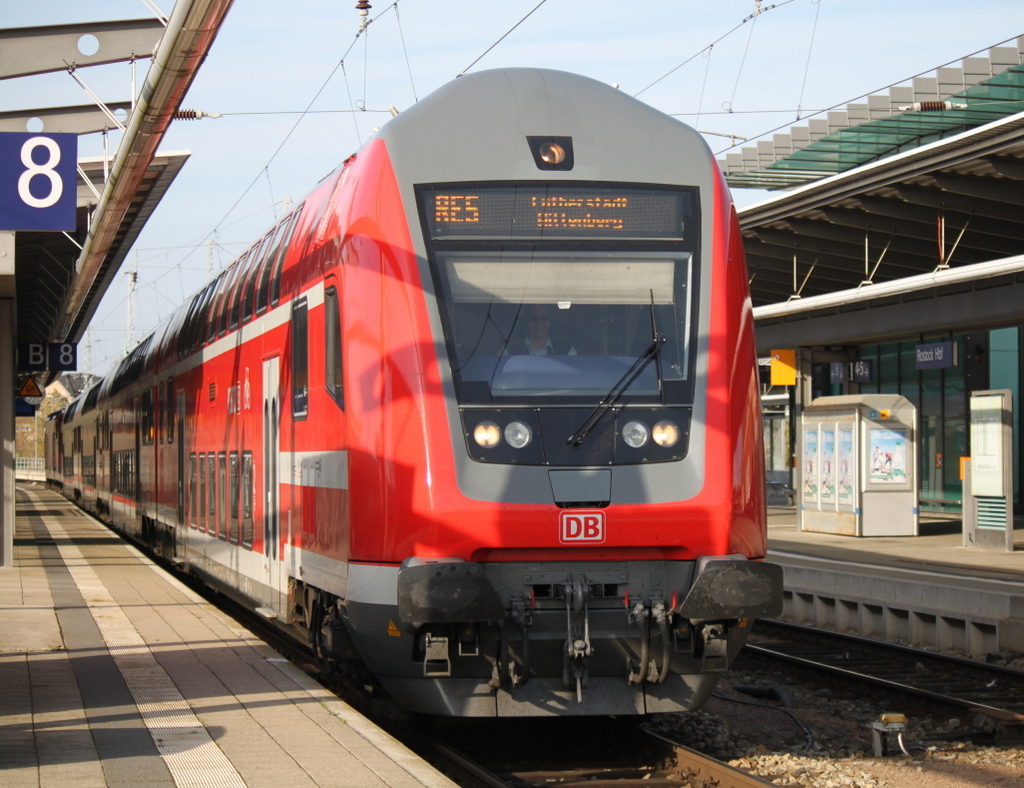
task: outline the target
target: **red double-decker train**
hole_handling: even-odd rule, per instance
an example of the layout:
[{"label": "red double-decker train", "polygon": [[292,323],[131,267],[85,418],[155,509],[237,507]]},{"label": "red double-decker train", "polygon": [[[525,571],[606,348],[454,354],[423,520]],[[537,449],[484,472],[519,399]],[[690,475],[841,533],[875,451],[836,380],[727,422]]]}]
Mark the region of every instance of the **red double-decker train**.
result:
[{"label": "red double-decker train", "polygon": [[635,714],[699,708],[759,617],[781,612],[781,568],[763,561],[766,549],[763,455],[752,318],[741,238],[728,190],[709,150],[695,131],[611,87],[563,72],[504,68],[463,76],[399,115],[217,278],[171,316],[109,375],[51,421],[47,444],[48,478],[69,497],[186,570],[233,594],[309,642],[323,668],[361,674],[409,711],[462,716]]}]

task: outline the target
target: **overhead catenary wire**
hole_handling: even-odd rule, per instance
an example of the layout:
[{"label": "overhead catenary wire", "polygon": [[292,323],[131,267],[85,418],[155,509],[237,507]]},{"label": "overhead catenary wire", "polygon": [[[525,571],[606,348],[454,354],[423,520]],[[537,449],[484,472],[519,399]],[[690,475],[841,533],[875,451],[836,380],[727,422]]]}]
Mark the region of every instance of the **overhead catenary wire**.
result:
[{"label": "overhead catenary wire", "polygon": [[466,73],[481,60],[518,27],[544,4],[547,0],[541,0],[539,3],[512,27],[471,63],[460,72],[460,75]]},{"label": "overhead catenary wire", "polygon": [[755,0],[755,11],[752,17],[752,23],[749,30],[748,37],[740,62],[732,93],[729,100],[727,109],[731,112],[733,108],[735,100],[735,96],[738,89],[746,59],[749,52],[756,23],[762,12],[761,5],[761,0]]},{"label": "overhead catenary wire", "polygon": [[745,18],[739,23],[714,41],[699,50],[694,54],[633,95],[634,99],[639,96],[698,57],[706,51],[722,41],[738,30],[745,24],[753,19],[758,15],[762,14],[789,4],[795,0],[783,0],[780,2],[759,10],[757,14],[753,14]]},{"label": "overhead catenary wire", "polygon": [[395,16],[401,42],[409,76],[413,94],[414,102],[418,102],[418,95],[417,95],[410,61],[402,27],[397,2],[394,5]]},{"label": "overhead catenary wire", "polygon": [[801,120],[801,107],[805,89],[809,73],[811,59],[821,7],[823,0],[812,0],[812,4],[816,5],[816,11],[809,43],[808,50],[800,92],[797,103],[796,120]]}]

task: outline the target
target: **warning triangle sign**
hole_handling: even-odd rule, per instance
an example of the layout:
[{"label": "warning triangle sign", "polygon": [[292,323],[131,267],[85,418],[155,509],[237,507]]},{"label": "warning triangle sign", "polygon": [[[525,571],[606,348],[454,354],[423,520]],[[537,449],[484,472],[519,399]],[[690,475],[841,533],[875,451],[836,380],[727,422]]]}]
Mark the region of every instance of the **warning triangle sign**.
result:
[{"label": "warning triangle sign", "polygon": [[44,396],[33,375],[28,375],[18,392],[16,396],[19,397],[42,397]]}]

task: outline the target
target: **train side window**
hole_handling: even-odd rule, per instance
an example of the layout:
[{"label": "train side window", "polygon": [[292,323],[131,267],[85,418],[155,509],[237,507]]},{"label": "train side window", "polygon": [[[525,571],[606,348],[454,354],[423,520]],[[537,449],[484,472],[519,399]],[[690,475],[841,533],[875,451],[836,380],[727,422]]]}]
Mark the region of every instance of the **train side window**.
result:
[{"label": "train side window", "polygon": [[207,533],[215,534],[216,530],[216,471],[215,454],[211,451],[208,456],[208,506]]},{"label": "train side window", "polygon": [[141,398],[141,429],[142,427],[141,441],[143,445],[151,445],[154,440],[154,425],[153,390],[147,387],[142,393]]},{"label": "train side window", "polygon": [[220,337],[226,334],[228,327],[228,320],[238,272],[238,265],[236,264],[228,273],[227,280],[223,290],[222,296],[217,308],[217,336]]},{"label": "train side window", "polygon": [[243,547],[251,550],[253,541],[253,516],[255,496],[254,481],[253,455],[251,451],[244,451],[242,457],[242,512],[241,543]]},{"label": "train side window", "polygon": [[199,493],[197,511],[197,526],[199,530],[206,531],[207,499],[207,466],[205,453],[200,453],[198,459],[198,471]]},{"label": "train side window", "polygon": [[239,509],[240,489],[240,477],[239,454],[236,450],[229,453],[229,478],[230,482],[229,493],[230,497],[229,510],[229,526],[234,528],[236,540],[240,543],[241,533],[240,513]]},{"label": "train side window", "polygon": [[192,335],[190,345],[190,352],[195,352],[204,344],[208,322],[209,307],[215,288],[212,282],[204,291],[202,295],[202,301],[195,319],[195,324],[192,329]]},{"label": "train side window", "polygon": [[217,331],[217,316],[221,302],[225,276],[222,272],[214,284],[214,290],[210,302],[203,312],[205,312],[207,329],[206,336],[207,342],[212,342],[215,340]]},{"label": "train side window", "polygon": [[308,337],[308,311],[306,299],[302,299],[293,306],[292,321],[292,414],[295,419],[305,419],[308,415],[309,398]]},{"label": "train side window", "polygon": [[173,444],[174,440],[174,431],[175,427],[174,420],[175,412],[173,379],[169,378],[166,382],[166,422],[167,444]]},{"label": "train side window", "polygon": [[151,406],[153,410],[153,423],[152,428],[154,436],[150,443],[164,442],[162,397],[163,391],[161,386],[158,384],[153,387]]},{"label": "train side window", "polygon": [[273,269],[271,273],[269,259],[267,269],[270,274],[270,305],[275,308],[278,304],[280,296],[284,262],[294,231],[298,223],[298,219],[302,209],[302,205],[293,213],[287,224],[281,231],[281,239],[277,245],[277,250],[273,260]]},{"label": "train side window", "polygon": [[240,289],[241,297],[241,321],[244,326],[253,316],[253,300],[254,286],[258,276],[260,268],[261,259],[256,259],[255,263],[250,270],[246,274],[244,282]]},{"label": "train side window", "polygon": [[326,367],[325,382],[327,391],[337,404],[344,409],[344,397],[341,334],[340,306],[337,286],[329,286],[325,292],[325,363]]},{"label": "train side window", "polygon": [[220,452],[217,457],[218,461],[218,494],[217,507],[218,511],[217,524],[217,538],[227,541],[229,537],[228,528],[229,526],[227,506],[227,456],[226,452]]},{"label": "train side window", "polygon": [[[275,235],[274,241],[269,248],[260,274],[256,292],[256,314],[262,314],[271,303],[270,293],[271,289],[271,279],[276,269],[276,263],[284,259],[292,231],[295,225],[298,214],[301,210],[301,206],[291,216],[282,221]],[[271,305],[276,306],[278,302],[276,297]]]},{"label": "train side window", "polygon": [[198,485],[197,472],[197,455],[193,451],[189,456],[189,491],[188,516],[189,526],[194,529],[197,527],[197,489]]}]

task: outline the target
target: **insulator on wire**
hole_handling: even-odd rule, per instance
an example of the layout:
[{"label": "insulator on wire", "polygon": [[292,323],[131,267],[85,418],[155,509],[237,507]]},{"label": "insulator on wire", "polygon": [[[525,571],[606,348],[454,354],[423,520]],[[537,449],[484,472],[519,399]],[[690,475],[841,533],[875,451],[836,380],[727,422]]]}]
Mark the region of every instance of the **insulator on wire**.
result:
[{"label": "insulator on wire", "polygon": [[215,113],[209,113],[199,110],[182,109],[175,112],[173,116],[173,120],[195,120],[203,118],[218,118],[222,115]]},{"label": "insulator on wire", "polygon": [[371,8],[371,3],[366,0],[360,0],[355,6],[358,11],[360,16],[367,16],[368,12]]},{"label": "insulator on wire", "polygon": [[896,109],[900,111],[929,112],[938,112],[947,111],[955,109],[968,109],[968,104],[955,103],[948,101],[941,101],[933,100],[929,101],[916,102],[910,105],[900,106]]}]

